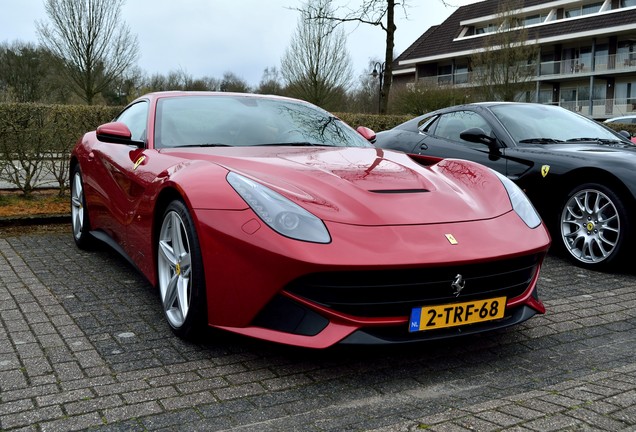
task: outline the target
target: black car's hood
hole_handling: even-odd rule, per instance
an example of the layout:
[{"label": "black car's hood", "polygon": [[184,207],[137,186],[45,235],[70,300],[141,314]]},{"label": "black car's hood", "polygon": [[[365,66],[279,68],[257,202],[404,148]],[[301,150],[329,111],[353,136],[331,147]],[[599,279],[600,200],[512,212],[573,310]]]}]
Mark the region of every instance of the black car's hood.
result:
[{"label": "black car's hood", "polygon": [[522,143],[517,146],[518,150],[528,151],[534,153],[544,153],[552,155],[560,155],[572,157],[593,158],[614,158],[632,160],[636,161],[636,145],[618,142],[614,143],[576,142],[570,142],[566,143],[546,144],[526,144]]}]

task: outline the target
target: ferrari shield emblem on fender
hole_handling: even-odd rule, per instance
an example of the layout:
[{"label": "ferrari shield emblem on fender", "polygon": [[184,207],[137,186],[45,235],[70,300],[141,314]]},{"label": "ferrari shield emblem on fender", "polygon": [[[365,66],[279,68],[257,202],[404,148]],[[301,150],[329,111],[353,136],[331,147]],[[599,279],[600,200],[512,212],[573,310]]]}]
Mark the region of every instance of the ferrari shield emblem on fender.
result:
[{"label": "ferrari shield emblem on fender", "polygon": [[136,161],[133,168],[133,171],[137,169],[140,164],[144,161],[146,157],[143,155],[141,155]]},{"label": "ferrari shield emblem on fender", "polygon": [[550,166],[548,165],[543,165],[541,168],[541,173],[544,178],[546,177],[550,169]]},{"label": "ferrari shield emblem on fender", "polygon": [[455,245],[459,243],[458,242],[454,237],[452,234],[445,234],[445,236],[451,245]]}]

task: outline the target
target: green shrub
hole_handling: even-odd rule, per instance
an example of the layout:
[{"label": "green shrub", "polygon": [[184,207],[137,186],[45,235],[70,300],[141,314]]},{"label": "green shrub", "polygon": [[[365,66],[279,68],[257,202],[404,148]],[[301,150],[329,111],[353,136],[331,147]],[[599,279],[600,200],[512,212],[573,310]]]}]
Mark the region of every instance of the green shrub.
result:
[{"label": "green shrub", "polygon": [[42,184],[47,175],[51,175],[56,179],[61,194],[65,191],[67,184],[69,154],[74,144],[86,131],[93,130],[100,124],[110,121],[120,111],[118,107],[27,104],[10,103],[12,104],[0,104],[0,179],[10,183],[27,195]]},{"label": "green shrub", "polygon": [[356,128],[359,126],[365,126],[377,132],[390,129],[414,117],[413,116],[407,115],[388,115],[366,114],[344,113],[337,114],[337,116],[352,127]]},{"label": "green shrub", "polygon": [[624,130],[630,133],[632,136],[636,135],[636,124],[613,123],[612,123],[604,123],[604,125],[611,128],[616,131],[622,131]]}]

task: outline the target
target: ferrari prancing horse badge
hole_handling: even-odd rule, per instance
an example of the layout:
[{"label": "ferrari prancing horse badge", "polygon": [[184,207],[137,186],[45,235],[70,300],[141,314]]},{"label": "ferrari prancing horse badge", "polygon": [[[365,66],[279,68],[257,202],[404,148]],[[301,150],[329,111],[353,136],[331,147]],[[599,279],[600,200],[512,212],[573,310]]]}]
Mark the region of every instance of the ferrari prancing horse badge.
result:
[{"label": "ferrari prancing horse badge", "polygon": [[541,168],[541,173],[544,178],[546,177],[550,169],[550,166],[548,165],[543,165]]},{"label": "ferrari prancing horse badge", "polygon": [[134,165],[133,170],[133,171],[137,169],[140,164],[142,164],[146,157],[143,155],[141,155],[137,160]]}]

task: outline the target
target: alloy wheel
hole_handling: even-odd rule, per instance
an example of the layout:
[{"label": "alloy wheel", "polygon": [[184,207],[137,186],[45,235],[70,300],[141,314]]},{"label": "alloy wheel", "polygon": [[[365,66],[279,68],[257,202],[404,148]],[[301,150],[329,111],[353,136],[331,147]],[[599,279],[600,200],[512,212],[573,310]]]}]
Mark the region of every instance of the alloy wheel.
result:
[{"label": "alloy wheel", "polygon": [[566,248],[575,259],[584,264],[598,264],[608,259],[616,249],[621,235],[621,222],[616,205],[609,196],[599,190],[591,188],[586,188],[573,193],[564,206],[561,217],[561,235]]},{"label": "alloy wheel", "polygon": [[192,281],[191,274],[192,270],[190,246],[187,231],[181,216],[175,211],[169,211],[165,216],[160,230],[158,250],[158,271],[160,295],[165,314],[171,326],[176,329],[181,328],[187,319],[191,304],[192,288]]},{"label": "alloy wheel", "polygon": [[76,171],[73,177],[73,181],[71,189],[71,208],[72,226],[73,234],[76,240],[79,240],[83,234],[84,220],[84,198],[82,180],[79,171]]}]

